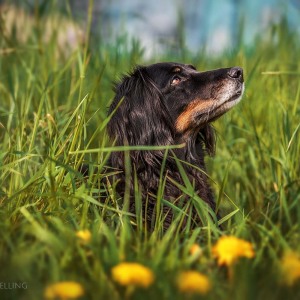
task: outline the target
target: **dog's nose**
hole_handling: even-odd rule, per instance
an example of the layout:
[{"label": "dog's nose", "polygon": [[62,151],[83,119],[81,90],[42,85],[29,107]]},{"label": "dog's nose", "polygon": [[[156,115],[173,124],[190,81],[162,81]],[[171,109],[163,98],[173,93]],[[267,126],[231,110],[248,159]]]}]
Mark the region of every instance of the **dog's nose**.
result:
[{"label": "dog's nose", "polygon": [[238,79],[241,83],[242,82],[244,81],[243,76],[243,69],[239,67],[234,67],[230,68],[228,72],[228,76],[234,79]]}]

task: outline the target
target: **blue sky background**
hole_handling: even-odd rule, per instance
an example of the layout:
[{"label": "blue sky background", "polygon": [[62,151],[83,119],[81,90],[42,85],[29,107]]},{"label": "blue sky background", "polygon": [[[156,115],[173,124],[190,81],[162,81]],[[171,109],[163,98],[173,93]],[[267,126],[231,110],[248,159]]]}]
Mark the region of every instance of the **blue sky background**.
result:
[{"label": "blue sky background", "polygon": [[208,52],[219,53],[235,45],[242,19],[244,23],[242,41],[249,45],[258,34],[267,36],[270,25],[278,23],[285,16],[288,22],[289,26],[300,33],[300,0],[266,0],[262,1],[256,0],[189,0],[185,1],[177,0],[154,0],[150,1],[134,0],[122,0],[100,1],[95,0],[95,21],[94,26],[100,29],[104,36],[108,38],[114,38],[119,35],[126,34],[130,37],[138,38],[146,49],[151,52],[159,51],[167,46],[175,46],[179,33],[178,23],[179,19],[183,21],[186,46],[192,51],[196,51],[204,47]]}]

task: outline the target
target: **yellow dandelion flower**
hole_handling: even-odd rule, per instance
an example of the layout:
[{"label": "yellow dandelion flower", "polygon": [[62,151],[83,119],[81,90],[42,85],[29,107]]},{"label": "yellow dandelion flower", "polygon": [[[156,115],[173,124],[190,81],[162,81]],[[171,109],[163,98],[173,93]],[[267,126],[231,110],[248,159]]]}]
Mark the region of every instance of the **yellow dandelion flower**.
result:
[{"label": "yellow dandelion flower", "polygon": [[126,286],[130,285],[137,286],[145,288],[149,287],[153,282],[154,280],[154,276],[152,271],[148,268],[140,264],[136,263],[135,263],[124,262],[119,264],[112,268],[112,274],[113,280],[117,282],[121,285]]},{"label": "yellow dandelion flower", "polygon": [[215,245],[212,250],[213,255],[218,259],[218,265],[225,265],[229,266],[236,262],[238,258],[242,257],[253,258],[255,254],[253,247],[251,243],[233,236],[222,236]]},{"label": "yellow dandelion flower", "polygon": [[60,282],[53,284],[49,285],[45,290],[44,295],[46,299],[60,299],[65,300],[70,299],[74,299],[78,298],[84,294],[84,290],[82,286],[79,283],[70,281],[66,281],[64,282]]},{"label": "yellow dandelion flower", "polygon": [[202,255],[202,251],[203,252],[201,247],[197,244],[193,244],[190,249],[190,251],[189,251],[191,255],[200,256]]},{"label": "yellow dandelion flower", "polygon": [[91,238],[91,233],[90,231],[86,229],[87,230],[81,230],[76,232],[76,236],[80,239],[81,242],[86,243],[90,242]]},{"label": "yellow dandelion flower", "polygon": [[285,253],[282,258],[280,263],[283,281],[283,283],[289,286],[292,286],[296,281],[300,279],[300,259],[299,254],[295,252],[290,251],[286,253]]},{"label": "yellow dandelion flower", "polygon": [[204,275],[196,271],[187,271],[180,273],[177,279],[177,284],[178,288],[182,293],[195,294],[195,293],[204,295],[205,294],[211,289],[211,285],[210,281],[207,276]]}]

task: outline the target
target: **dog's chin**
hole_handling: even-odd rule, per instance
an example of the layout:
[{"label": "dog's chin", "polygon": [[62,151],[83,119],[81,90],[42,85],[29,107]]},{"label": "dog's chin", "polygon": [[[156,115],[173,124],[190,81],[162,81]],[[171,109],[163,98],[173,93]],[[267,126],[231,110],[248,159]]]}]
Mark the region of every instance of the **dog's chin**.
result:
[{"label": "dog's chin", "polygon": [[219,113],[224,114],[237,104],[239,103],[242,98],[244,90],[244,85],[236,91],[229,99],[216,106],[216,107],[213,113],[215,112],[217,114]]},{"label": "dog's chin", "polygon": [[217,100],[215,101],[217,101],[215,105],[210,111],[205,113],[206,114],[200,114],[199,125],[200,125],[198,128],[207,123],[208,122],[212,122],[218,119],[219,118],[237,104],[239,103],[242,98],[244,91],[244,84],[239,85],[235,90],[230,93],[227,93],[225,98],[224,96]]}]

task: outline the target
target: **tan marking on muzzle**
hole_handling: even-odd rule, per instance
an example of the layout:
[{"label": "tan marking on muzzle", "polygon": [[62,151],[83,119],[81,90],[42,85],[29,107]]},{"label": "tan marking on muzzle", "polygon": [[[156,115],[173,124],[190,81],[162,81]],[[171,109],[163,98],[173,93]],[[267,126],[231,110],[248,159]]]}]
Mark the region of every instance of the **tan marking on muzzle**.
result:
[{"label": "tan marking on muzzle", "polygon": [[198,113],[202,111],[205,112],[209,111],[215,101],[211,99],[207,100],[205,100],[197,99],[190,103],[187,107],[178,117],[175,124],[175,127],[178,132],[183,132],[187,130],[190,126],[193,120],[195,113]]}]

